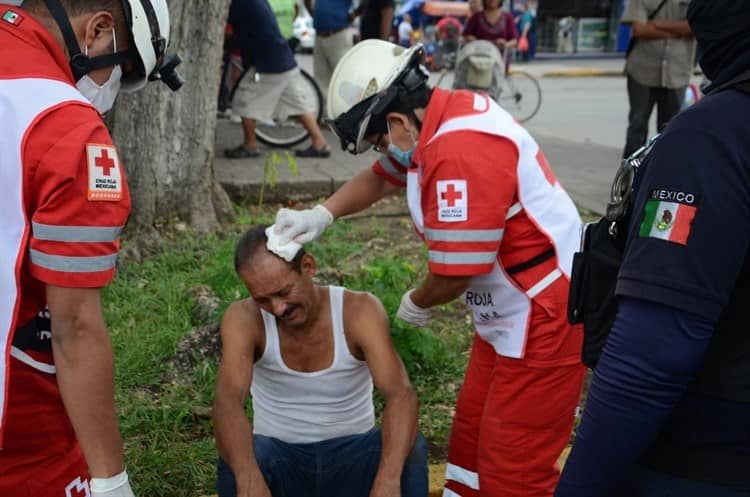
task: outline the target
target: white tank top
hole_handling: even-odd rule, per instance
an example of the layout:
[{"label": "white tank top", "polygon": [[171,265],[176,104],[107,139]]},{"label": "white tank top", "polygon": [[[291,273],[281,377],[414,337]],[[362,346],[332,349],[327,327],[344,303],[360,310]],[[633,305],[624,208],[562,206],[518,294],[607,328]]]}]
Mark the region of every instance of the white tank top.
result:
[{"label": "white tank top", "polygon": [[251,391],[253,403],[253,425],[255,434],[274,437],[289,443],[311,443],[342,436],[365,433],[374,427],[373,386],[372,379],[366,362],[356,359],[350,352],[346,341],[343,323],[343,288],[330,286],[329,290],[334,342],[334,358],[331,366],[323,370],[312,372],[299,372],[288,367],[282,360],[275,315],[261,311],[265,327],[266,344],[262,357],[255,363]]}]

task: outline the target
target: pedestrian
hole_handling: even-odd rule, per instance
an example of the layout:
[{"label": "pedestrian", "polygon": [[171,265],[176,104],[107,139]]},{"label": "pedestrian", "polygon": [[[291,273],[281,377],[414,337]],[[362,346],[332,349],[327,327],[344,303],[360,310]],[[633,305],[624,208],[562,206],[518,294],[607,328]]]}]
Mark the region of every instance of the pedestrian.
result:
[{"label": "pedestrian", "polygon": [[336,66],[341,58],[353,45],[353,33],[350,26],[354,19],[352,7],[352,0],[304,0],[304,4],[308,12],[312,14],[315,33],[315,39],[313,51],[313,66],[314,76],[320,87],[323,95],[327,95],[330,79]]},{"label": "pedestrian", "polygon": [[362,0],[362,2],[356,11],[355,15],[361,16],[360,21],[360,40],[374,39],[389,40],[391,34],[394,11],[394,0]]},{"label": "pedestrian", "polygon": [[289,43],[282,35],[268,0],[232,0],[228,21],[233,29],[236,46],[241,51],[245,73],[240,80],[232,102],[232,112],[242,117],[243,143],[224,151],[225,156],[232,159],[258,157],[257,140],[255,131],[257,122],[270,121],[277,117],[284,118],[290,116],[296,118],[309,133],[312,141],[308,148],[295,150],[295,156],[326,158],[330,156],[330,149],[318,125],[313,102],[307,101],[304,94],[302,76]]},{"label": "pedestrian", "polygon": [[692,0],[686,13],[690,26],[704,51],[699,64],[713,83],[706,91],[710,94],[672,119],[637,172],[631,221],[617,283],[618,311],[606,346],[598,363],[574,445],[555,495],[559,497],[616,496],[747,497],[750,493],[750,346],[747,329],[747,310],[750,305],[750,229],[750,127],[746,126],[750,108],[750,3],[731,0]]},{"label": "pedestrian", "polygon": [[[213,415],[219,458],[218,468],[218,497],[319,495],[328,497],[381,496],[426,497],[428,492],[427,445],[417,430],[419,401],[391,339],[388,318],[381,303],[371,294],[313,283],[317,261],[298,244],[277,245],[272,232],[265,226],[252,227],[237,244],[235,267],[251,296],[231,304],[223,317],[221,327],[222,357],[218,375]],[[373,383],[385,401],[382,428],[375,428]],[[250,392],[253,406],[252,427],[244,408]]]},{"label": "pedestrian", "polygon": [[657,108],[657,131],[662,129],[681,109],[695,60],[695,40],[686,19],[688,0],[630,0],[623,14],[622,23],[631,25],[633,37],[626,61],[627,88],[630,107],[623,158],[628,157],[645,143],[648,133],[648,123],[655,104]]},{"label": "pedestrian", "polygon": [[[536,29],[536,17],[527,4],[524,4],[521,9],[521,14],[518,24],[520,33],[520,40],[526,40],[524,43],[526,50],[521,50],[521,56],[524,61],[529,61],[534,60],[536,51],[537,38]],[[521,45],[519,40],[519,51]]]},{"label": "pedestrian", "polygon": [[123,167],[101,114],[110,110],[120,88],[133,90],[143,87],[150,78],[161,78],[175,90],[182,83],[174,68],[178,59],[164,59],[169,39],[169,14],[166,0],[26,0],[21,7],[0,4],[0,113],[3,117],[0,162],[0,212],[0,344],[0,496],[47,497],[82,495],[97,497],[132,497],[115,409],[113,353],[103,315],[100,292],[113,278],[119,246],[119,236],[130,211],[130,198]]},{"label": "pedestrian", "polygon": [[570,16],[562,17],[558,22],[557,53],[574,53],[573,34],[575,24],[575,20]]},{"label": "pedestrian", "polygon": [[509,12],[505,11],[502,5],[502,0],[482,0],[483,10],[472,15],[468,20],[463,32],[463,36],[466,41],[485,40],[494,42],[505,58],[508,50],[516,46],[519,35],[513,17]]},{"label": "pedestrian", "polygon": [[406,48],[411,47],[411,40],[413,32],[413,28],[411,22],[411,16],[407,13],[406,13],[398,27],[398,40],[400,45]]},{"label": "pedestrian", "polygon": [[403,295],[397,317],[416,326],[428,326],[434,307],[462,296],[472,311],[475,333],[464,383],[458,398],[449,446],[446,488],[450,495],[492,497],[550,497],[557,481],[556,460],[569,440],[585,370],[580,361],[582,332],[567,322],[566,307],[573,252],[578,248],[581,223],[576,207],[560,185],[535,140],[487,95],[429,87],[419,44],[407,50],[376,39],[358,44],[343,58],[334,75],[328,99],[329,114],[336,117],[332,127],[346,150],[359,154],[374,146],[383,155],[370,169],[366,169],[315,208],[301,211],[282,209],[276,215],[276,230],[282,238],[304,242],[316,238],[337,218],[364,209],[386,195],[406,186],[408,205],[415,228],[428,247],[428,274],[421,284]]}]

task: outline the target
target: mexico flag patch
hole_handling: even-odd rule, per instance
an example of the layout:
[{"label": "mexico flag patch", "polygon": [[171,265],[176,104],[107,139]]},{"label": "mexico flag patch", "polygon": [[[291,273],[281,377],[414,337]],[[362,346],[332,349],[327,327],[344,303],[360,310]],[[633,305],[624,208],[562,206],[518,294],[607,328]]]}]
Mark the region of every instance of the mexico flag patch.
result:
[{"label": "mexico flag patch", "polygon": [[2,15],[2,20],[6,22],[15,26],[19,26],[23,22],[24,18],[18,13],[12,10],[6,10]]},{"label": "mexico flag patch", "polygon": [[660,239],[682,245],[686,245],[697,210],[698,204],[698,196],[691,193],[661,189],[651,189],[645,206],[643,219],[640,229],[640,236]]}]

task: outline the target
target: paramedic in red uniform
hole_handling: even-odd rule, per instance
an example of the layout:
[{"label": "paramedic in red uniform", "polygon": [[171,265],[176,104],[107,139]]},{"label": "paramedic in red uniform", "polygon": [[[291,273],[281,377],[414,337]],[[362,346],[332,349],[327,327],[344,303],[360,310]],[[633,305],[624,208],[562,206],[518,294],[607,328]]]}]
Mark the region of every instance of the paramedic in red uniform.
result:
[{"label": "paramedic in red uniform", "polygon": [[140,88],[151,74],[176,84],[177,74],[163,63],[169,32],[167,0],[26,0],[22,8],[0,3],[0,151],[0,326],[0,495],[11,497],[128,497],[133,495],[125,468],[122,443],[114,408],[113,354],[102,312],[100,291],[113,277],[119,245],[119,234],[128,217],[130,201],[123,167],[100,114],[109,110],[120,88]]},{"label": "paramedic in red uniform", "polygon": [[567,324],[566,308],[572,257],[579,241],[580,219],[575,207],[556,179],[540,149],[531,136],[488,97],[466,91],[451,92],[427,87],[421,46],[405,49],[386,42],[369,40],[353,47],[336,67],[328,95],[328,111],[343,147],[355,154],[374,146],[385,155],[372,167],[352,179],[323,204],[304,211],[282,209],[276,216],[277,233],[301,242],[316,238],[334,219],[360,210],[404,186],[415,228],[428,246],[428,275],[420,286],[405,293],[397,316],[419,327],[429,324],[431,308],[463,296],[472,311],[476,331],[464,383],[458,399],[449,448],[445,496],[524,497],[551,496],[560,472],[555,462],[569,439],[585,370],[580,363],[581,331]]}]

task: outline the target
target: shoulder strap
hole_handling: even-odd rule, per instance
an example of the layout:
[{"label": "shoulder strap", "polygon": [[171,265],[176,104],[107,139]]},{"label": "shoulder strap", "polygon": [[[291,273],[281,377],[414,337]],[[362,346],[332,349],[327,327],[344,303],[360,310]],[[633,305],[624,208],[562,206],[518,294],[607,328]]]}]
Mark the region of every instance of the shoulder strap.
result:
[{"label": "shoulder strap", "polygon": [[708,95],[713,95],[722,91],[729,89],[736,89],[743,92],[750,94],[750,70],[747,70],[737,76],[729,81],[717,87],[710,91]]},{"label": "shoulder strap", "polygon": [[653,20],[663,8],[667,1],[668,0],[662,0],[655,10],[650,14],[649,13],[648,18],[649,20]]}]

